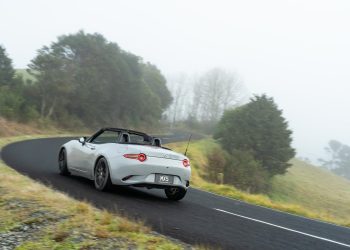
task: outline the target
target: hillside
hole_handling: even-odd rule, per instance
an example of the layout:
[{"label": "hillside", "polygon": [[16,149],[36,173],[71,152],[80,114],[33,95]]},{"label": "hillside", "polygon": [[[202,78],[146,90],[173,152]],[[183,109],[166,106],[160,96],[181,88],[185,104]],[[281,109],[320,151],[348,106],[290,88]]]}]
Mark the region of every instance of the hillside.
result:
[{"label": "hillside", "polygon": [[28,125],[15,122],[11,121],[8,121],[7,119],[0,117],[0,136],[16,136],[21,135],[36,134],[40,134],[42,133],[40,129],[37,127],[33,125]]},{"label": "hillside", "polygon": [[[27,124],[19,123],[14,121],[10,121],[0,116],[0,137],[18,136],[22,135],[45,134],[56,134],[65,132],[56,128],[55,127],[46,125],[41,127],[37,124],[31,123],[32,124]],[[66,131],[65,131],[66,134],[68,132]]]},{"label": "hillside", "polygon": [[328,171],[311,165],[296,159],[291,160],[293,166],[288,171],[286,175],[274,177],[272,189],[270,196],[273,200],[285,202],[291,202],[296,204],[300,204],[309,209],[319,209],[323,212],[346,220],[350,220],[350,215],[349,211],[350,205],[350,181],[347,180]]},{"label": "hillside", "polygon": [[35,78],[26,71],[26,69],[16,69],[16,75],[21,76],[22,76],[24,80],[28,80],[35,81]]},{"label": "hillside", "polygon": [[[237,189],[231,185],[220,185],[209,182],[205,180],[206,175],[207,159],[206,155],[215,148],[220,147],[212,138],[198,141],[192,143],[189,148],[188,155],[191,160],[191,165],[193,173],[192,178],[192,186],[218,194],[275,209],[343,225],[350,226],[350,213],[348,213],[350,205],[350,182],[329,172],[295,159],[291,161],[293,165],[289,169],[286,175],[275,177],[272,181],[272,190],[266,195],[261,194],[257,195],[248,193]],[[181,152],[185,149],[186,143],[173,143],[168,147]]]}]

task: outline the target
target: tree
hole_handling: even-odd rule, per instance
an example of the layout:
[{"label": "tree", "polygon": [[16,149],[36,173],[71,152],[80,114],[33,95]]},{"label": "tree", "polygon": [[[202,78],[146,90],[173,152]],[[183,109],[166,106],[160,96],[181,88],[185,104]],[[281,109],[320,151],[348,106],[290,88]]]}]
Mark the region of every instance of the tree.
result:
[{"label": "tree", "polygon": [[227,161],[228,163],[225,168],[225,172],[224,179],[225,183],[234,184],[234,186],[238,188],[252,193],[265,192],[268,190],[269,182],[268,174],[262,167],[260,163],[256,160],[251,152],[238,150],[233,150],[229,156]]},{"label": "tree", "polygon": [[158,68],[150,63],[147,63],[142,65],[143,73],[142,75],[145,82],[150,88],[155,95],[155,98],[158,98],[161,110],[163,111],[168,108],[170,104],[171,104],[173,99],[169,90],[166,85],[166,80]]},{"label": "tree", "polygon": [[36,117],[36,113],[34,108],[32,105],[28,104],[25,98],[25,87],[22,78],[15,75],[15,71],[12,65],[12,60],[8,57],[4,48],[0,46],[0,116],[15,120],[24,121]]},{"label": "tree", "polygon": [[167,111],[168,119],[170,120],[172,127],[177,122],[181,120],[184,120],[187,114],[188,110],[186,110],[187,103],[188,99],[189,89],[188,90],[189,81],[188,77],[183,74],[182,74],[167,78],[170,86],[171,93],[173,97],[173,101],[171,105]]},{"label": "tree", "polygon": [[37,91],[37,96],[40,101],[38,104],[41,118],[50,119],[53,115],[57,113],[57,106],[64,106],[68,100],[68,94],[70,91],[71,84],[70,86],[71,79],[68,78],[67,69],[70,68],[65,65],[68,61],[62,56],[60,54],[54,47],[50,48],[45,46],[37,52],[38,54],[35,59],[33,59],[30,65],[29,64],[30,69],[29,73],[33,75],[38,80],[35,87]]},{"label": "tree", "polygon": [[325,160],[321,159],[319,160],[321,161],[323,166],[329,169],[335,173],[336,174],[344,177],[350,179],[350,146],[343,144],[340,142],[335,140],[331,140],[328,144],[328,147],[325,148],[326,152],[330,155],[330,159],[329,160]]},{"label": "tree", "polygon": [[292,139],[291,137],[292,131],[288,129],[288,124],[282,116],[282,112],[272,99],[263,94],[262,96],[256,96],[247,104],[235,109],[226,111],[219,123],[214,137],[218,139],[225,150],[232,154],[233,150],[238,150],[251,153],[256,161],[260,163],[263,170],[271,176],[278,174],[284,174],[286,170],[290,165],[288,161],[295,156],[295,151],[291,146]]},{"label": "tree", "polygon": [[7,55],[5,48],[4,49],[1,45],[0,48],[0,86],[6,86],[11,85],[14,81],[15,76],[15,72],[12,65],[12,61]]},{"label": "tree", "polygon": [[74,34],[60,36],[57,41],[48,46],[43,47],[29,65],[31,74],[35,75],[37,81],[36,86],[38,93],[40,112],[42,118],[54,120],[62,124],[72,125],[72,121],[93,128],[104,126],[129,126],[134,127],[147,124],[154,124],[160,119],[163,112],[171,101],[171,97],[166,87],[165,81],[159,70],[153,65],[143,63],[141,58],[123,50],[115,43],[109,42],[100,34],[89,34],[82,31]]},{"label": "tree", "polygon": [[238,105],[242,99],[242,95],[243,91],[242,85],[234,73],[228,72],[218,68],[216,68],[207,72],[199,78],[194,87],[193,106],[192,104],[193,113],[200,120],[214,123],[218,122],[220,118],[224,111],[230,107],[234,107]]}]

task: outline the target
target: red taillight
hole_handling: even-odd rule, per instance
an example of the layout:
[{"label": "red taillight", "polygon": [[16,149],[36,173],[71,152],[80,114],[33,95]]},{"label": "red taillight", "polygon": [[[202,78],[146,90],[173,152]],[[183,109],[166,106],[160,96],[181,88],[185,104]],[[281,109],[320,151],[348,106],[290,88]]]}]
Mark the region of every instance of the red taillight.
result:
[{"label": "red taillight", "polygon": [[143,162],[147,160],[147,156],[145,154],[141,153],[139,154],[137,159],[141,162]]},{"label": "red taillight", "polygon": [[131,159],[136,159],[140,161],[141,162],[143,162],[147,160],[147,156],[143,153],[139,153],[141,154],[126,154],[122,155],[126,158]]},{"label": "red taillight", "polygon": [[184,159],[183,162],[184,167],[189,167],[190,165],[190,163],[188,159]]}]

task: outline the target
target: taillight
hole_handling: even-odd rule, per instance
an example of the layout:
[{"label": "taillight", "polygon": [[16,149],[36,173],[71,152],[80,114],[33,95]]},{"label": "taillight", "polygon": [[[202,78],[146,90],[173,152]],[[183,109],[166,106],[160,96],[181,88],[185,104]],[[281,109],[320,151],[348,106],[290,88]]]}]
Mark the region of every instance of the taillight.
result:
[{"label": "taillight", "polygon": [[126,154],[122,155],[126,158],[131,159],[136,159],[140,161],[141,162],[143,162],[147,160],[147,156],[143,153],[139,153],[141,154]]},{"label": "taillight", "polygon": [[184,159],[183,162],[184,167],[189,167],[190,165],[190,163],[188,159]]},{"label": "taillight", "polygon": [[141,153],[139,154],[137,159],[141,162],[143,162],[147,160],[147,156],[145,154]]}]

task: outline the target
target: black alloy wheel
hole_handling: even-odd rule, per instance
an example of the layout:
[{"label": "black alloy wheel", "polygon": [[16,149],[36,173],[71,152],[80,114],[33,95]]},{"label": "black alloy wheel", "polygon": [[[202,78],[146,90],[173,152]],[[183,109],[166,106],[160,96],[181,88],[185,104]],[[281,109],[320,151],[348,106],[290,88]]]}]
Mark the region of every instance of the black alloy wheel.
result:
[{"label": "black alloy wheel", "polygon": [[65,149],[61,149],[59,155],[58,159],[59,171],[60,174],[66,176],[70,175],[70,172],[68,171],[67,162],[67,158]]},{"label": "black alloy wheel", "polygon": [[109,170],[108,164],[105,158],[100,158],[102,159],[99,159],[96,165],[94,173],[94,180],[95,188],[100,191],[104,191],[108,189],[111,185],[110,175]]}]

